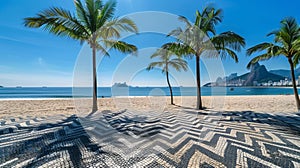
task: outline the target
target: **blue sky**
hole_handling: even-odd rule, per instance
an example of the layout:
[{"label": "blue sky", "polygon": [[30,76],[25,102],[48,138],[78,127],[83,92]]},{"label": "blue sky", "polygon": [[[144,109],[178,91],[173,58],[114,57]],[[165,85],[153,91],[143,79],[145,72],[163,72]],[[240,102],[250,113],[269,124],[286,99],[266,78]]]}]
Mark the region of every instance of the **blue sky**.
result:
[{"label": "blue sky", "polygon": [[[45,1],[37,0],[28,0],[24,1],[16,0],[11,0],[7,1],[1,1],[0,9],[1,13],[0,17],[1,21],[0,26],[0,85],[9,86],[73,86],[73,71],[78,56],[83,46],[78,42],[73,40],[52,35],[39,29],[31,29],[23,27],[23,18],[33,16],[39,11],[54,6],[59,6],[74,11],[73,1],[57,0],[49,0]],[[245,38],[247,43],[247,48],[261,42],[273,40],[266,36],[267,33],[279,27],[279,23],[282,18],[289,16],[293,16],[300,22],[300,15],[299,10],[300,2],[297,0],[291,0],[287,3],[279,0],[267,1],[252,0],[250,1],[242,0],[238,1],[234,0],[197,0],[119,0],[117,7],[116,16],[121,16],[136,12],[151,11],[159,11],[186,16],[190,21],[194,20],[195,10],[200,10],[208,4],[214,4],[215,6],[224,10],[224,19],[222,23],[217,26],[217,31],[220,32],[231,30],[239,34]],[[103,59],[99,65],[98,70],[98,82],[100,86],[109,86],[114,81],[113,76],[118,66],[126,56],[113,51],[111,57]],[[136,36],[129,37],[126,41],[134,43],[141,49],[145,48],[158,47],[170,39],[165,39],[164,35],[152,33],[147,33]],[[130,84],[143,86],[150,85],[160,86],[165,85],[165,80],[163,75],[157,70],[146,72],[142,70],[136,76],[129,81]],[[229,59],[223,60],[223,64],[226,76],[227,75],[236,71],[239,75],[247,72],[246,65],[251,58],[245,56],[245,50],[238,53],[240,61],[237,65],[233,60]],[[288,69],[287,61],[283,58],[278,58],[267,62],[262,62],[269,70],[274,69]],[[202,65],[202,84],[210,80],[207,70]],[[195,68],[194,60],[187,60],[193,73]],[[192,81],[183,84],[193,86]],[[173,83],[179,80],[174,78]]]}]

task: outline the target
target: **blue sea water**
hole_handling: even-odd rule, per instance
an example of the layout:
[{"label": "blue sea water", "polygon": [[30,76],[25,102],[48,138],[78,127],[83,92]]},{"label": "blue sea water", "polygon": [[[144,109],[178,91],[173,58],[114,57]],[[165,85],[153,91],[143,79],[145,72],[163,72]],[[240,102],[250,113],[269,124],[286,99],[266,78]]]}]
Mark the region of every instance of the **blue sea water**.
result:
[{"label": "blue sea water", "polygon": [[[5,87],[0,89],[0,99],[15,98],[61,98],[84,97],[90,97],[92,94],[92,88],[83,88],[61,87],[27,87],[17,88],[9,87]],[[202,87],[201,90],[203,96],[218,95],[282,95],[293,94],[293,88],[280,88],[270,87],[266,88],[260,87],[257,88],[253,87],[235,87],[232,91],[230,88],[220,87],[216,87],[212,88],[208,87]],[[99,87],[98,90],[98,97],[131,96],[169,96],[169,87],[139,87],[119,88],[103,87]],[[173,87],[173,96],[196,96],[196,88],[192,87]]]}]

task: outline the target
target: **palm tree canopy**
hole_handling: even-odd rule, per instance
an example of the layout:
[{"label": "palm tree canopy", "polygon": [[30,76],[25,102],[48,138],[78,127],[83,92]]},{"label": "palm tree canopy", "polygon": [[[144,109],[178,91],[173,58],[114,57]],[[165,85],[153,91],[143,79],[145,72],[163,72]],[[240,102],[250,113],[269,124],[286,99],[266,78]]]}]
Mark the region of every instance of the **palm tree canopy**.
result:
[{"label": "palm tree canopy", "polygon": [[[67,10],[57,7],[53,7],[40,12],[34,17],[29,17],[24,19],[25,26],[34,28],[38,28],[42,27],[45,30],[58,36],[62,36],[69,37],[76,40],[85,41],[92,45],[96,46],[98,50],[101,50],[107,54],[103,46],[99,46],[99,38],[105,45],[111,44],[111,46],[105,46],[108,47],[112,47],[116,49],[121,49],[121,51],[132,52],[137,50],[136,46],[130,45],[124,45],[128,44],[123,42],[119,43],[116,39],[120,38],[120,32],[125,31],[137,33],[138,31],[137,27],[133,21],[127,18],[113,18],[116,6],[116,1],[112,0],[107,1],[104,5],[101,0],[85,0],[85,4],[82,3],[81,0],[74,0],[75,5],[76,9],[76,15]],[[114,39],[115,43],[111,43]]]},{"label": "palm tree canopy", "polygon": [[170,51],[176,55],[181,56],[183,55],[190,58],[194,55],[196,54],[195,50],[188,45],[183,44],[185,43],[175,42],[169,42],[171,43],[167,43],[162,46],[162,49]]},{"label": "palm tree canopy", "polygon": [[169,50],[168,50],[161,48],[162,49],[158,49],[152,56],[151,54],[151,58],[157,58],[160,60],[155,62],[150,63],[148,67],[147,66],[147,70],[150,70],[156,67],[160,67],[162,69],[162,73],[164,73],[169,72],[169,68],[171,67],[175,69],[176,71],[180,71],[182,70],[187,71],[188,67],[187,65],[187,61],[183,60],[182,58],[178,56],[174,57],[174,53]]},{"label": "palm tree canopy", "polygon": [[[194,24],[191,24],[185,17],[181,16],[178,19],[186,24],[185,29],[178,28],[170,32],[167,36],[176,36],[178,40],[174,43],[169,43],[163,46],[166,49],[171,49],[174,53],[178,54],[191,56],[192,55],[200,56],[204,51],[213,51],[217,50],[219,52],[210,52],[209,57],[216,57],[221,56],[221,58],[225,58],[227,55],[234,59],[238,63],[238,58],[235,51],[240,51],[245,45],[245,41],[242,37],[235,33],[230,31],[222,33],[217,35],[214,27],[222,21],[222,10],[211,7],[206,7],[202,13],[196,10],[196,19]],[[211,37],[209,36],[214,35]]]},{"label": "palm tree canopy", "polygon": [[282,20],[280,29],[272,32],[267,35],[268,36],[274,35],[274,42],[270,42],[270,43],[267,42],[256,45],[252,47],[247,50],[247,55],[249,56],[253,54],[254,53],[258,52],[263,53],[255,57],[251,60],[247,66],[247,68],[249,68],[254,64],[260,61],[267,60],[274,57],[283,56],[293,60],[294,67],[295,66],[299,63],[300,55],[300,27],[297,22],[295,18],[289,17]]},{"label": "palm tree canopy", "polygon": [[220,23],[221,23],[223,19],[223,14],[222,16],[223,11],[220,9],[216,9],[210,6],[206,7],[205,7],[202,13],[197,10],[196,15],[196,20],[194,24],[197,27],[201,30],[206,33],[207,37],[208,35],[208,33],[212,33],[214,36],[216,33],[215,26]]}]

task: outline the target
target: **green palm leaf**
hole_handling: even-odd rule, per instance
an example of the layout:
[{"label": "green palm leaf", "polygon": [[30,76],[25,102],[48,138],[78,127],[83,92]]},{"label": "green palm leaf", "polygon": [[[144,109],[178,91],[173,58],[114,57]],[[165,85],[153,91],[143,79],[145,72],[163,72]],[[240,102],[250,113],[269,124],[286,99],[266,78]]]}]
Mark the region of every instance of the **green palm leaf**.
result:
[{"label": "green palm leaf", "polygon": [[96,66],[96,50],[100,51],[104,54],[109,56],[107,49],[110,47],[124,53],[129,53],[137,51],[136,46],[118,40],[124,31],[129,32],[137,33],[137,28],[134,22],[127,18],[114,18],[114,14],[116,6],[116,1],[110,0],[103,4],[101,0],[85,0],[84,4],[79,0],[74,0],[76,10],[76,14],[74,16],[71,12],[61,8],[53,7],[40,12],[34,17],[29,17],[24,19],[24,25],[33,28],[38,28],[42,27],[44,30],[49,32],[58,36],[63,36],[72,38],[76,40],[80,40],[81,43],[85,41],[89,44],[93,51],[92,58],[93,56],[93,111],[97,111],[97,89]]},{"label": "green palm leaf", "polygon": [[127,43],[123,41],[106,40],[105,40],[104,42],[106,47],[109,48],[115,49],[123,53],[133,53],[137,51],[137,47],[134,45]]},{"label": "green palm leaf", "polygon": [[242,47],[245,47],[245,42],[244,38],[235,33],[231,31],[227,31],[229,32],[224,32],[211,38],[211,41],[214,46],[218,49],[221,49],[227,47],[239,52],[239,50],[240,52]]},{"label": "green palm leaf", "polygon": [[274,43],[262,43],[252,47],[247,50],[247,55],[251,55],[256,52],[261,52],[263,53],[255,57],[248,63],[247,68],[250,68],[251,66],[259,61],[269,60],[269,59],[280,56],[285,56],[287,59],[290,66],[292,82],[297,107],[300,112],[300,102],[297,88],[295,75],[294,68],[298,65],[300,57],[300,27],[297,22],[295,18],[288,17],[284,19],[280,22],[281,26],[279,30],[272,31],[271,33],[267,34],[267,36],[274,36]]},{"label": "green palm leaf", "polygon": [[123,18],[119,19],[116,18],[106,22],[102,27],[98,29],[98,36],[104,38],[104,39],[115,38],[119,38],[121,37],[120,32],[124,32],[122,31],[128,32],[132,32],[137,33],[138,31],[138,29],[135,23],[131,20],[127,18]]},{"label": "green palm leaf", "polygon": [[85,8],[81,2],[81,0],[74,0],[74,2],[76,10],[76,14],[79,21],[86,27],[91,27],[91,24],[88,18],[88,16]]},{"label": "green palm leaf", "polygon": [[88,32],[84,26],[68,11],[60,8],[50,8],[37,14],[37,17],[33,17],[25,18],[24,24],[28,27],[37,28],[42,27],[47,31],[56,35],[61,36],[65,36],[70,37],[77,40],[83,40],[87,38],[89,33]]},{"label": "green palm leaf", "polygon": [[[176,42],[167,43],[161,48],[172,51],[175,55],[180,56],[187,56],[191,58],[194,55],[196,58],[196,68],[197,90],[197,109],[202,109],[201,97],[200,72],[200,56],[217,57],[226,58],[227,55],[234,59],[234,61],[238,62],[238,57],[235,51],[239,52],[241,48],[245,46],[245,41],[242,37],[235,33],[230,31],[222,33],[217,35],[215,26],[220,23],[221,23],[223,18],[221,9],[216,9],[212,6],[208,6],[201,11],[196,10],[196,18],[194,23],[192,24],[184,17],[180,16],[178,19],[185,23],[185,29],[178,28],[170,32],[167,36],[176,36],[177,40]],[[177,69],[178,64],[174,65],[175,69]],[[180,69],[185,69],[182,65]],[[216,49],[219,52],[215,52]]]},{"label": "green palm leaf", "polygon": [[98,15],[97,20],[97,30],[99,30],[105,23],[107,21],[113,18],[116,6],[116,1],[112,0],[109,0],[103,7],[100,14]]},{"label": "green palm leaf", "polygon": [[154,67],[158,67],[162,68],[162,71],[163,73],[168,72],[170,67],[171,67],[178,71],[185,70],[186,72],[188,65],[187,67],[187,62],[177,55],[171,50],[163,49],[165,48],[160,48],[149,57],[152,58],[157,58],[161,61],[152,62],[148,67],[147,70],[150,70],[154,68]]},{"label": "green palm leaf", "polygon": [[271,55],[267,53],[265,54],[264,54],[257,56],[254,58],[247,64],[247,68],[250,69],[252,65],[253,65],[260,61],[268,60],[273,57],[271,56],[273,55]]}]

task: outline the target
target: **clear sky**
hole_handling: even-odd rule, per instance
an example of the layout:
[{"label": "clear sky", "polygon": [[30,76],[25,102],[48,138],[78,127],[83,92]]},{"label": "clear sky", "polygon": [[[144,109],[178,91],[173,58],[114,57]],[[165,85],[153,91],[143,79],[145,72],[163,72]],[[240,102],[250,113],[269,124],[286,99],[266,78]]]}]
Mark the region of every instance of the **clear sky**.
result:
[{"label": "clear sky", "polygon": [[[10,0],[8,1],[1,1],[0,10],[0,55],[1,59],[0,64],[0,85],[7,86],[72,86],[73,82],[73,72],[77,57],[81,51],[82,47],[79,42],[74,40],[55,36],[48,33],[40,29],[31,29],[23,27],[23,18],[33,16],[39,11],[54,6],[62,7],[74,11],[73,1],[69,0]],[[119,0],[117,6],[116,16],[121,16],[135,12],[152,11],[159,11],[186,16],[190,21],[194,20],[195,12],[198,8],[200,10],[208,4],[214,4],[215,6],[224,10],[224,19],[222,23],[217,26],[217,31],[220,32],[231,30],[239,34],[245,38],[247,43],[247,48],[261,42],[269,41],[273,38],[267,38],[266,34],[271,31],[278,28],[280,20],[288,16],[294,16],[300,23],[299,0],[293,0],[287,1],[275,0],[269,1],[251,0],[175,0]],[[100,86],[107,86],[111,85],[114,72],[125,55],[114,52],[110,58],[104,58],[101,62],[98,68],[98,82]],[[168,41],[163,35],[147,33],[128,38],[128,42],[133,42],[137,45],[139,49],[157,47]],[[131,80],[131,85],[165,85],[165,80],[163,75],[157,70],[146,72],[141,70],[135,78]],[[245,49],[242,52],[238,53],[240,62],[237,65],[233,60],[229,59],[224,60],[223,63],[226,75],[236,72],[240,75],[247,72],[246,65],[251,58],[245,57]],[[278,58],[267,62],[262,62],[269,70],[274,69],[288,69],[287,61],[283,58]],[[202,84],[210,80],[203,65]],[[195,68],[194,59],[188,61],[192,72]],[[192,83],[183,85],[194,85]]]}]

